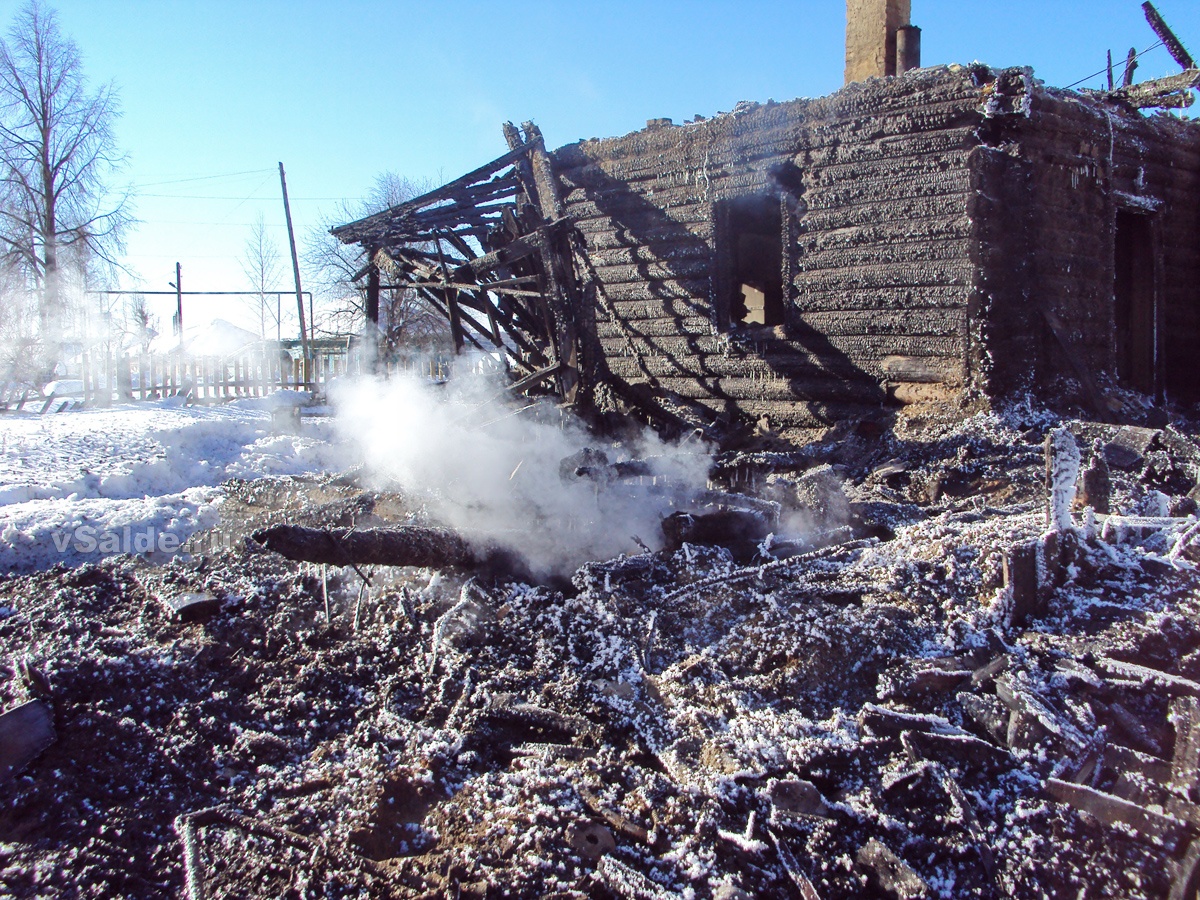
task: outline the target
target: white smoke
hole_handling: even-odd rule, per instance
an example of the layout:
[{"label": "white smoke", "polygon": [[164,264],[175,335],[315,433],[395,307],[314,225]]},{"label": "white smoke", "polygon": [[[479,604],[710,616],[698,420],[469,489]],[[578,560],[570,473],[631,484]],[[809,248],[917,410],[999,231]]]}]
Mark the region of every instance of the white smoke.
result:
[{"label": "white smoke", "polygon": [[[366,379],[344,382],[331,388],[331,400],[337,408],[336,426],[342,439],[359,449],[373,487],[398,489],[423,502],[434,521],[457,530],[473,542],[497,545],[517,553],[537,575],[567,574],[584,562],[639,552],[639,539],[654,550],[662,546],[661,518],[705,489],[710,460],[706,449],[694,443],[667,444],[649,430],[616,448],[588,434],[578,419],[548,403],[502,397],[501,385],[483,376],[466,376],[438,386],[414,377],[395,377],[388,381]],[[635,457],[649,461],[651,475],[606,481],[574,477],[574,465],[566,466],[566,479],[559,474],[562,461],[586,448],[603,451],[611,464]]]}]

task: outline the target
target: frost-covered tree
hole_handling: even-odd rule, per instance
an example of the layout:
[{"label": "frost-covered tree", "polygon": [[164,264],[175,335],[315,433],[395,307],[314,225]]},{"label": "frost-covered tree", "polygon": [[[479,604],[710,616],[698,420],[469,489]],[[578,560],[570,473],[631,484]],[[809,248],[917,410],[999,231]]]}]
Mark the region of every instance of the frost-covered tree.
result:
[{"label": "frost-covered tree", "polygon": [[[417,183],[391,172],[385,172],[377,177],[367,197],[358,203],[343,202],[330,214],[323,216],[309,236],[305,250],[306,261],[314,284],[332,308],[331,318],[336,329],[346,332],[359,332],[364,325],[366,313],[365,284],[353,281],[353,276],[363,269],[364,261],[359,246],[343,244],[329,233],[332,227],[362,218],[413,198],[429,190],[429,185]],[[393,288],[380,293],[380,338],[385,347],[424,349],[448,345],[450,329],[444,318],[432,308],[413,290]]]},{"label": "frost-covered tree", "polygon": [[5,40],[0,40],[0,245],[7,260],[19,267],[35,293],[41,341],[49,362],[56,356],[66,318],[67,282],[82,282],[87,266],[115,262],[129,218],[126,195],[114,196],[109,184],[124,161],[116,146],[113,125],[119,114],[117,96],[112,84],[89,89],[77,44],[60,30],[55,12],[36,0],[31,0],[17,14]]}]

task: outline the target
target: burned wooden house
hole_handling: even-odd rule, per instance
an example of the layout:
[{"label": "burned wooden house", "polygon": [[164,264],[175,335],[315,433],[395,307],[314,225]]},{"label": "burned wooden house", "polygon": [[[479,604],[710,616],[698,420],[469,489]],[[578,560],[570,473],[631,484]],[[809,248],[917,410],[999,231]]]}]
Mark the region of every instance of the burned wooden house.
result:
[{"label": "burned wooden house", "polygon": [[1014,391],[1067,392],[1102,416],[1121,415],[1113,396],[1124,388],[1155,401],[1200,401],[1190,356],[1200,334],[1200,123],[1160,111],[1190,103],[1200,72],[1175,41],[1182,74],[1136,85],[1131,55],[1124,81],[1105,91],[1069,91],[1045,86],[1026,68],[994,70],[980,64],[919,67],[919,31],[908,24],[908,0],[848,0],[846,87],[824,98],[740,104],[731,112],[678,125],[660,119],[627,136],[578,142],[548,152],[535,125],[504,126],[509,153],[423,197],[333,230],[341,240],[364,247],[370,306],[388,288],[418,290],[449,319],[458,347],[475,347],[504,359],[523,390],[540,385],[583,407],[623,407],[686,424],[757,423],[799,438],[837,421],[873,416],[899,403],[993,398]]}]

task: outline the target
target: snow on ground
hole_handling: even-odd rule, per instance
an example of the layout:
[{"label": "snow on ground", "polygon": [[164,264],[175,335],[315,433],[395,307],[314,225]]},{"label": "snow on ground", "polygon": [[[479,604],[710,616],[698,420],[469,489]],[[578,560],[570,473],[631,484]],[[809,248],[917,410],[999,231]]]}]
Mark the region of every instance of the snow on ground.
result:
[{"label": "snow on ground", "polygon": [[296,475],[339,468],[340,454],[331,443],[328,424],[305,422],[298,434],[280,433],[272,427],[271,415],[262,401],[238,401],[219,407],[186,407],[176,399],[40,416],[31,412],[0,417],[0,571],[28,572],[63,562],[71,565],[120,552],[140,553],[160,559],[176,550],[193,533],[217,524],[222,493],[218,486],[227,479]]}]

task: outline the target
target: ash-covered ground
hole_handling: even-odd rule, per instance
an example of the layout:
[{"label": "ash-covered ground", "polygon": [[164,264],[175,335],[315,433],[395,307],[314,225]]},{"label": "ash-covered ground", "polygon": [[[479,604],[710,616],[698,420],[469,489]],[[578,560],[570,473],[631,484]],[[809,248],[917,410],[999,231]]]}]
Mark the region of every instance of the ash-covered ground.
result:
[{"label": "ash-covered ground", "polygon": [[[0,708],[36,700],[52,712],[56,740],[0,788],[0,895],[20,897],[1019,897],[1193,897],[1200,846],[1200,630],[1194,495],[1200,455],[1192,426],[1142,430],[1056,419],[1027,405],[1001,414],[902,416],[889,431],[847,430],[801,452],[722,454],[712,477],[746,509],[772,512],[789,534],[740,539],[737,531],[583,565],[569,577],[530,583],[509,573],[322,566],[288,561],[244,539],[258,527],[283,521],[316,527],[425,522],[428,507],[406,493],[364,489],[352,476],[278,476],[224,484],[220,532],[193,536],[192,551],[161,567],[127,556],[0,580]],[[1048,532],[1045,437],[1064,424],[1080,450],[1080,497],[1070,529]],[[192,592],[209,598],[180,618],[165,602]]]}]

